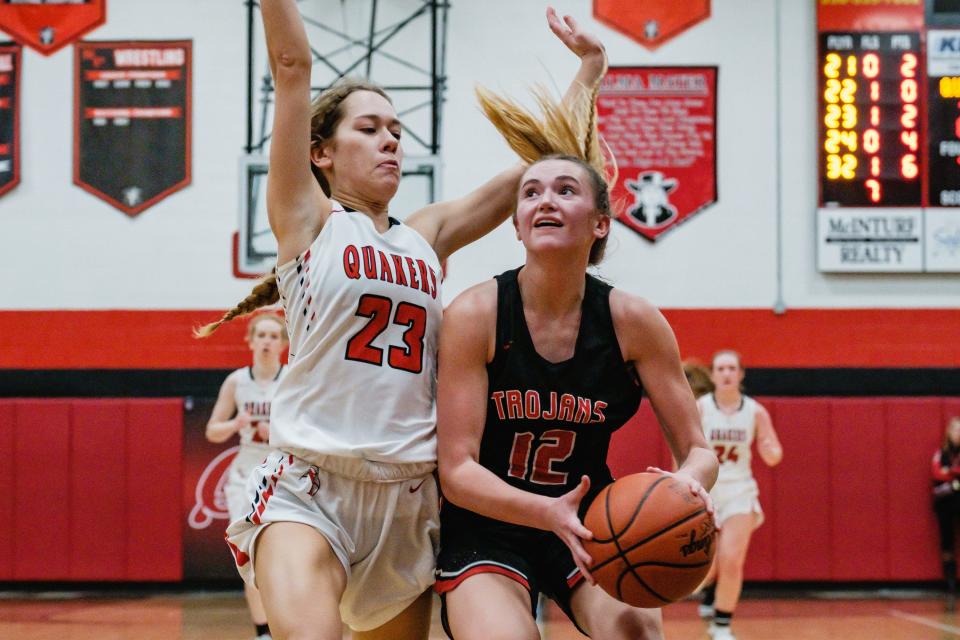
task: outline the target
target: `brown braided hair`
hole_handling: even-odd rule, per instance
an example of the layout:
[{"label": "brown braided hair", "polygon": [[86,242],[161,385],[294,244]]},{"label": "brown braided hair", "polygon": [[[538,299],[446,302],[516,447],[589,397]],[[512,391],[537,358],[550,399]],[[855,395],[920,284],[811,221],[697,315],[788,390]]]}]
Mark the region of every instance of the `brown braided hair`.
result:
[{"label": "brown braided hair", "polygon": [[234,319],[251,313],[264,306],[276,303],[279,299],[279,289],[277,283],[276,268],[271,273],[263,277],[253,288],[250,294],[228,311],[217,321],[194,329],[193,333],[195,338],[205,338],[213,334],[221,325]]}]

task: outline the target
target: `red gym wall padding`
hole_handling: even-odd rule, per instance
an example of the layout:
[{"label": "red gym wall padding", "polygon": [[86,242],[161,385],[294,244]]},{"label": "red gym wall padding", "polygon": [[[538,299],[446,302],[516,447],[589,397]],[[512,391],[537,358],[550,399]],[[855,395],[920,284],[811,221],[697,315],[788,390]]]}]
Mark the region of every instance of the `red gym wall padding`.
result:
[{"label": "red gym wall padding", "polygon": [[[880,398],[848,399],[812,398],[759,398],[771,414],[785,451],[783,463],[770,470],[754,453],[754,465],[766,521],[754,534],[745,570],[746,580],[799,581],[902,581],[938,579],[940,572],[937,530],[930,502],[930,459],[940,443],[948,417],[960,414],[960,398]],[[609,462],[615,476],[644,470],[648,464],[669,465],[669,454],[664,451],[658,425],[651,410],[644,408],[633,422],[614,435]]]},{"label": "red gym wall padding", "polygon": [[181,466],[183,427],[182,401],[178,399],[140,400],[57,400],[0,400],[0,455],[7,463],[0,466],[0,476],[8,490],[0,493],[0,544],[6,552],[0,554],[0,581],[176,581],[182,578],[181,509]]},{"label": "red gym wall padding", "polygon": [[[0,492],[0,577],[0,581],[177,581],[182,579],[182,478],[183,414],[181,400],[50,400],[0,400],[0,481],[7,490]],[[886,581],[933,580],[939,576],[937,531],[930,505],[929,461],[941,440],[947,417],[960,414],[960,399],[930,398],[759,398],[771,414],[785,450],[783,463],[769,470],[755,454],[754,464],[766,520],[754,536],[746,566],[746,579],[777,581]],[[649,465],[670,468],[671,456],[649,403],[645,402],[637,417],[613,437],[609,461],[615,476],[643,470]]]}]

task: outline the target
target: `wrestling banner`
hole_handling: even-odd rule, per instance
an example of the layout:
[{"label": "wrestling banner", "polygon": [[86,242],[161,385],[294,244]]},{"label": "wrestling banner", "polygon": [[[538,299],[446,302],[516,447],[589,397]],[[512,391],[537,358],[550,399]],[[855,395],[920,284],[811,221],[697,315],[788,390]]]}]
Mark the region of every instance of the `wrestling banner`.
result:
[{"label": "wrestling banner", "polygon": [[19,83],[22,47],[11,43],[0,43],[0,195],[12,190],[19,182],[19,161],[20,157],[19,142]]},{"label": "wrestling banner", "polygon": [[142,42],[81,42],[76,45],[75,62],[75,128],[74,183],[133,217],[191,182],[191,41]]}]

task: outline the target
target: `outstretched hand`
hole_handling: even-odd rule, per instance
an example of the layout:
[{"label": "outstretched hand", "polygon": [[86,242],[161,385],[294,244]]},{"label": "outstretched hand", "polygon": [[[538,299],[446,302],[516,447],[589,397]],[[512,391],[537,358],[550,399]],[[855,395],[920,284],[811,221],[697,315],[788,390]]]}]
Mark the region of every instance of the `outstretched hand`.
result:
[{"label": "outstretched hand", "polygon": [[574,53],[582,59],[588,56],[596,56],[605,63],[605,50],[603,45],[596,36],[583,30],[571,16],[564,16],[562,21],[552,7],[548,7],[546,14],[548,24],[553,33]]},{"label": "outstretched hand", "polygon": [[594,535],[582,524],[578,516],[579,505],[589,489],[590,481],[587,476],[583,476],[578,486],[562,496],[553,499],[547,514],[551,530],[567,545],[580,572],[591,585],[596,583],[588,569],[593,560],[583,547],[581,539],[591,540]]}]

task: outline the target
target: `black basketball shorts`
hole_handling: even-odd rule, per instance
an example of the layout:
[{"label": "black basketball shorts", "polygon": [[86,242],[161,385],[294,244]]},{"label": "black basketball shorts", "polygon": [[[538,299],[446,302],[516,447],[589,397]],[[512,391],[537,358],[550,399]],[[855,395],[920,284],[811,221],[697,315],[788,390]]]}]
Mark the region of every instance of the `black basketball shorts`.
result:
[{"label": "black basketball shorts", "polygon": [[577,623],[570,607],[570,600],[574,589],[584,578],[574,562],[571,552],[561,539],[551,532],[476,517],[467,519],[442,519],[440,549],[437,564],[435,591],[440,595],[442,603],[441,617],[446,634],[453,639],[447,620],[446,594],[455,589],[470,576],[482,573],[492,573],[502,575],[517,582],[526,588],[530,595],[531,613],[535,617],[540,592],[554,600],[576,626]]}]

